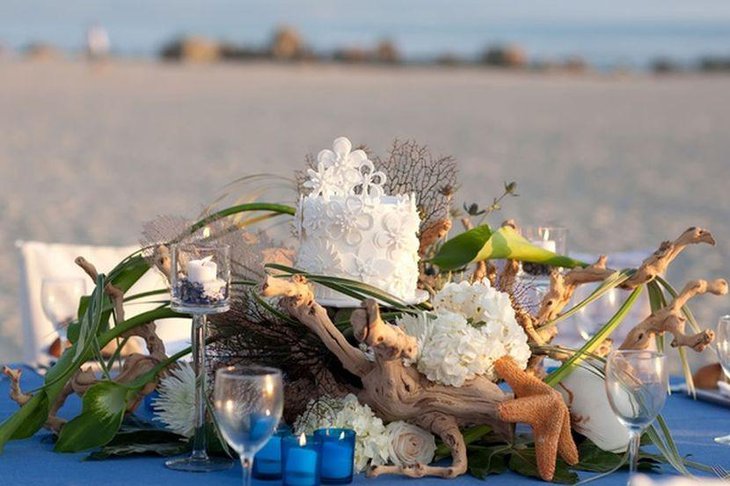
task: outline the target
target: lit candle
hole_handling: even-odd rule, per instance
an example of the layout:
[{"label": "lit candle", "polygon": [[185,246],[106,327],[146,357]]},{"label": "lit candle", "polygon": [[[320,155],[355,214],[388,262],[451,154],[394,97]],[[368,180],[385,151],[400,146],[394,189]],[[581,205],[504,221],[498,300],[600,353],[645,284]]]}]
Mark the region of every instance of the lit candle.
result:
[{"label": "lit candle", "polygon": [[556,242],[553,240],[538,240],[530,242],[533,244],[533,245],[554,253],[556,252]]},{"label": "lit candle", "polygon": [[317,486],[319,483],[319,450],[318,445],[312,438],[308,441],[306,435],[302,434],[298,437],[286,437],[282,442],[283,474],[283,484],[286,486]]},{"label": "lit candle", "polygon": [[190,260],[187,265],[186,270],[187,277],[190,282],[202,284],[215,281],[217,280],[217,264],[212,261],[212,255],[199,260]]},{"label": "lit candle", "polygon": [[[281,479],[281,436],[289,432],[285,430],[273,435],[259,452],[256,453],[253,466],[253,476],[260,479]],[[271,429],[275,427],[276,423],[273,417],[269,416],[259,416],[251,418],[253,421],[250,434],[252,440],[256,441],[260,438],[268,435]]]},{"label": "lit candle", "polygon": [[321,476],[322,483],[327,484],[346,484],[352,482],[354,458],[355,439],[356,435],[354,431],[349,429],[331,428],[327,428],[315,430],[315,437],[319,438],[322,442],[322,453]]}]

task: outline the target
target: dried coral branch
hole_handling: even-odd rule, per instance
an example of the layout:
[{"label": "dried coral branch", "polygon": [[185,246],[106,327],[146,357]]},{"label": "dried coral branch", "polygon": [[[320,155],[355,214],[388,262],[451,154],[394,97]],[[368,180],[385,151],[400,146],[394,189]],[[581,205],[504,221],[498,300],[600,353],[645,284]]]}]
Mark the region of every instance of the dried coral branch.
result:
[{"label": "dried coral branch", "polygon": [[445,219],[439,220],[422,230],[419,239],[419,254],[422,258],[426,254],[433,244],[442,239],[448,234],[452,226],[452,221],[447,218]]},{"label": "dried coral branch", "polygon": [[653,313],[629,332],[620,349],[646,349],[652,341],[651,339],[654,335],[668,332],[675,336],[671,344],[673,347],[686,346],[700,352],[714,340],[714,333],[710,329],[691,335],[684,334],[686,319],[683,315],[682,307],[692,298],[708,292],[717,295],[725,295],[728,291],[728,284],[723,278],[708,282],[704,280],[691,280],[671,303],[665,307]]}]

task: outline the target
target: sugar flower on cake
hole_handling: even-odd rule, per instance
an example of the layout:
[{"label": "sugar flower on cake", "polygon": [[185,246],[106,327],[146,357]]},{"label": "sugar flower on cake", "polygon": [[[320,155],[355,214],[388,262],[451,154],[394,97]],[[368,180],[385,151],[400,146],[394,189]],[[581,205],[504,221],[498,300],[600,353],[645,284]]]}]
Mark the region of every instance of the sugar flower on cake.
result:
[{"label": "sugar flower on cake", "polygon": [[412,252],[418,252],[418,240],[411,237],[418,231],[419,224],[419,220],[415,212],[398,210],[397,212],[390,212],[383,217],[381,231],[376,234],[374,243],[381,248],[387,249],[388,253],[392,254],[398,251]]},{"label": "sugar flower on cake", "polygon": [[318,154],[316,169],[307,170],[308,180],[303,183],[303,187],[310,190],[310,195],[323,197],[327,199],[334,196],[348,196],[356,193],[378,197],[383,195],[382,185],[385,181],[385,174],[375,170],[374,166],[363,150],[352,151],[352,143],[345,137],[341,137],[333,141],[333,150],[325,149]]},{"label": "sugar flower on cake", "polygon": [[385,284],[382,280],[383,275],[391,275],[394,270],[394,266],[393,262],[385,259],[369,258],[366,256],[352,255],[346,268],[347,273],[352,277],[361,281],[370,283],[371,285],[378,286]]},{"label": "sugar flower on cake", "polygon": [[341,258],[337,250],[331,242],[325,240],[317,239],[307,243],[309,247],[307,252],[300,252],[298,258],[297,265],[302,268],[306,268],[310,273],[321,274],[334,267],[339,267],[341,264]]},{"label": "sugar flower on cake", "polygon": [[396,421],[388,424],[385,430],[389,440],[389,458],[392,463],[399,466],[406,466],[418,464],[428,464],[432,462],[436,451],[436,445],[434,436],[429,432],[419,427],[403,421]]},{"label": "sugar flower on cake", "polygon": [[190,364],[186,362],[179,362],[178,367],[161,380],[157,389],[160,396],[153,401],[153,408],[156,415],[155,420],[163,422],[166,428],[185,437],[192,437],[194,432],[195,396],[195,385],[196,381],[195,374]]},{"label": "sugar flower on cake", "polygon": [[333,200],[328,203],[325,209],[326,222],[325,227],[327,234],[330,238],[340,240],[342,237],[348,245],[353,246],[359,245],[363,239],[362,233],[369,230],[373,227],[373,216],[368,212],[364,210],[364,202],[359,198],[351,196],[342,201],[340,200]]}]

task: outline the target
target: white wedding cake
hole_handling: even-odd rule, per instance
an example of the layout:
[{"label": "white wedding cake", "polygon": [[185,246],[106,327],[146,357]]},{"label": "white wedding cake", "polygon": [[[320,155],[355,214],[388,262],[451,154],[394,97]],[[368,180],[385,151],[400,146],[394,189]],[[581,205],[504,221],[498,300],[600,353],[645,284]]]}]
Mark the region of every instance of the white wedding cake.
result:
[{"label": "white wedding cake", "polygon": [[[318,155],[316,169],[309,169],[303,187],[310,192],[300,198],[297,217],[300,243],[296,267],[312,274],[348,278],[372,285],[409,302],[417,301],[418,259],[419,241],[417,235],[420,223],[414,195],[385,195],[382,187],[387,177],[376,169],[363,150],[352,151],[352,144],[346,137],[340,137],[333,142],[333,150],[323,150]],[[318,284],[316,291],[319,301],[348,302],[354,300]]]}]

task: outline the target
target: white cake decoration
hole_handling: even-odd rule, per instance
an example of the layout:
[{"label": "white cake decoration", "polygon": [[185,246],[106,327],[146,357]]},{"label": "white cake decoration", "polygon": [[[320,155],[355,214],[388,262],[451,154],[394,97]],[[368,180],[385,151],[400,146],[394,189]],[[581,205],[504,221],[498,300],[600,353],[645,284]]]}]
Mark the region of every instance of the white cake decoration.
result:
[{"label": "white cake decoration", "polygon": [[[311,191],[300,199],[298,210],[298,223],[300,242],[297,266],[301,269],[314,274],[348,278],[368,283],[405,300],[411,301],[415,299],[418,276],[418,255],[419,243],[417,235],[420,223],[414,195],[386,195],[383,186],[387,176],[376,169],[363,150],[352,151],[352,144],[346,137],[340,137],[333,142],[333,150],[323,150],[318,155],[316,169],[309,169],[303,187]],[[317,297],[321,299],[341,299],[345,296],[318,285]]]}]

